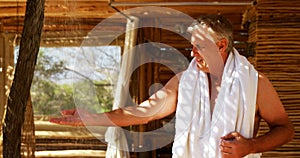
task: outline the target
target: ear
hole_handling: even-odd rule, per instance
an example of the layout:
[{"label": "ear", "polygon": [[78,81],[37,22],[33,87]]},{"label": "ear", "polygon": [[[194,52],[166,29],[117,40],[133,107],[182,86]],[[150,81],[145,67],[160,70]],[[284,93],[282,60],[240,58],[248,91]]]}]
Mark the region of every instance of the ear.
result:
[{"label": "ear", "polygon": [[216,43],[218,47],[220,52],[223,53],[225,53],[227,48],[228,48],[228,42],[224,37],[223,39],[219,41]]}]

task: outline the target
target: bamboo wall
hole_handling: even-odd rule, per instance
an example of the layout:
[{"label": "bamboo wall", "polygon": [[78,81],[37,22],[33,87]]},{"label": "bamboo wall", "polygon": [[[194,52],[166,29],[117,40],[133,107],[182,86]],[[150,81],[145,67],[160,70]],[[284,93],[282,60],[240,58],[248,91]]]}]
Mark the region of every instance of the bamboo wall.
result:
[{"label": "bamboo wall", "polygon": [[[300,31],[300,5],[299,1],[272,0],[257,0],[257,3],[246,11],[245,15],[244,24],[249,26],[249,41],[247,42],[254,44],[255,60],[256,68],[268,77],[277,91],[285,107],[287,112],[295,127],[295,137],[293,141],[273,151],[263,153],[263,157],[300,157],[300,68],[299,70],[300,62],[300,37],[299,39]],[[268,131],[267,123],[262,123],[259,134],[262,134]]]}]

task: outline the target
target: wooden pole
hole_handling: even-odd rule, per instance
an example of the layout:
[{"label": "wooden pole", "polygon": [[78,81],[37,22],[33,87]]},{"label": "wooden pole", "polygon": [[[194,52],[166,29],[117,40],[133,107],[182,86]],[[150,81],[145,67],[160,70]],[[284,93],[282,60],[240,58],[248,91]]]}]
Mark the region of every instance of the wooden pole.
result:
[{"label": "wooden pole", "polygon": [[5,119],[5,123],[3,127],[3,158],[21,158],[21,130],[24,122],[24,118],[26,109],[26,105],[29,95],[35,67],[38,54],[42,31],[44,18],[44,10],[45,0],[28,0],[26,4],[26,10],[24,24],[20,46],[19,56],[17,62],[14,78],[8,100],[7,105],[7,109]]}]

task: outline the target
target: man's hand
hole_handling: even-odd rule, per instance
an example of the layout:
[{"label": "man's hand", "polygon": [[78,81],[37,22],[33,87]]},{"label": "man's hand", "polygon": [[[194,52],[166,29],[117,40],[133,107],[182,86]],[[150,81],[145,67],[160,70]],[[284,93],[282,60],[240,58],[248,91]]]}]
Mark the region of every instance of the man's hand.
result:
[{"label": "man's hand", "polygon": [[62,117],[56,118],[52,118],[51,117],[50,122],[64,125],[81,126],[87,125],[93,122],[94,122],[95,118],[93,118],[93,114],[88,112],[88,111],[81,109],[72,109],[68,110],[65,110],[61,111],[61,113]]},{"label": "man's hand", "polygon": [[237,132],[232,132],[222,137],[221,144],[220,143],[221,149],[221,153],[223,158],[241,158],[251,153],[252,147],[252,141],[249,139],[244,138],[244,137]]}]

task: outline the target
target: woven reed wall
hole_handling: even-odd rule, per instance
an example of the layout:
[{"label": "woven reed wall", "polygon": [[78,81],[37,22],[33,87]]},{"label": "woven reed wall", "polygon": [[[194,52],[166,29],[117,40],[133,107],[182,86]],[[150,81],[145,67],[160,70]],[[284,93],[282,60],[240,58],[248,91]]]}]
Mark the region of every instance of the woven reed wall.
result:
[{"label": "woven reed wall", "polygon": [[22,140],[21,145],[21,157],[24,158],[34,158],[35,156],[35,131],[33,114],[33,110],[31,96],[29,96],[26,107],[24,125],[23,123],[21,139]]},{"label": "woven reed wall", "polygon": [[[244,24],[249,26],[249,42],[254,44],[254,50],[255,54],[254,61],[257,69],[266,75],[271,81],[278,93],[285,107],[287,112],[295,127],[295,137],[293,141],[273,151],[263,153],[263,157],[300,157],[300,68],[300,8],[299,0],[288,1],[284,0],[257,0],[256,4],[247,10],[244,17]],[[259,133],[262,134],[268,131],[267,123],[263,122]]]}]

